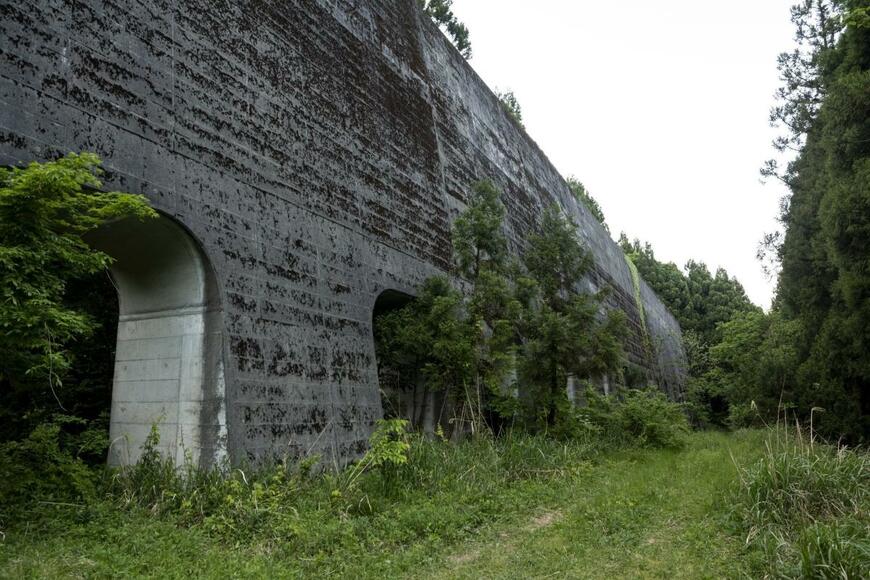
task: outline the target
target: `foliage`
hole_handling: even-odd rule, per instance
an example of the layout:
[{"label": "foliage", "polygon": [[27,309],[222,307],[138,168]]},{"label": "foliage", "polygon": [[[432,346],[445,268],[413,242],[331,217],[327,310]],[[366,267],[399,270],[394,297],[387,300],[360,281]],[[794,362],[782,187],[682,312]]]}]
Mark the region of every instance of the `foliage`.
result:
[{"label": "foliage", "polygon": [[565,305],[577,294],[577,285],[591,267],[592,261],[590,254],[580,244],[576,230],[577,226],[564,215],[558,206],[552,205],[546,209],[542,217],[540,232],[529,236],[528,246],[523,259],[530,276],[538,285],[542,301],[554,308],[560,308]]},{"label": "foliage", "polygon": [[520,375],[530,390],[535,416],[551,428],[556,424],[569,375],[584,378],[598,377],[621,368],[623,356],[622,343],[626,330],[624,314],[614,309],[600,315],[600,297],[581,291],[580,286],[583,277],[591,266],[591,257],[580,243],[576,233],[576,225],[563,215],[557,206],[546,209],[542,219],[540,233],[531,235],[524,259],[526,269],[537,290],[533,300],[527,306],[529,312],[523,332],[524,338],[519,365]]},{"label": "foliage", "polygon": [[870,293],[870,225],[870,92],[870,27],[866,25],[867,0],[804,0],[792,9],[798,47],[779,58],[783,85],[770,118],[786,132],[775,144],[778,149],[793,148],[798,156],[783,170],[770,161],[762,173],[780,178],[790,189],[790,196],[783,200],[780,218],[785,236],[770,236],[770,247],[763,250],[779,259],[780,269],[775,305],[779,317],[801,329],[805,341],[793,343],[795,372],[787,387],[785,401],[803,409],[822,407],[827,410],[819,425],[824,434],[832,438],[843,436],[856,443],[870,439],[870,309],[867,297]]},{"label": "foliage", "polygon": [[605,231],[610,232],[602,209],[598,202],[594,199],[583,184],[575,176],[569,176],[566,180],[568,187],[575,199],[584,205],[598,222],[604,227]]},{"label": "foliage", "polygon": [[[95,498],[99,476],[81,459],[92,453],[103,454],[107,446],[105,432],[102,428],[88,429],[85,421],[74,417],[56,416],[53,421],[39,424],[25,439],[0,443],[0,471],[5,475],[0,480],[0,524],[22,515],[25,510],[35,510],[45,504],[89,501]],[[74,436],[68,433],[70,424],[84,429]]]},{"label": "foliage", "polygon": [[[453,241],[458,273],[471,284],[465,307],[473,330],[472,338],[474,355],[473,397],[465,396],[463,414],[469,415],[476,424],[482,422],[485,414],[489,415],[490,422],[512,414],[510,399],[503,391],[513,367],[517,340],[517,326],[523,315],[511,265],[508,261],[507,242],[503,232],[505,209],[501,201],[501,193],[490,181],[475,183],[468,207],[455,221],[453,229]],[[480,425],[472,424],[475,431]]]},{"label": "foliage", "polygon": [[346,489],[353,489],[362,474],[370,470],[381,470],[386,483],[392,483],[397,470],[402,466],[408,463],[408,456],[411,446],[408,440],[408,421],[401,419],[382,419],[377,422],[376,427],[369,439],[369,448],[361,460],[349,470],[346,480],[343,482]]},{"label": "foliage", "polygon": [[[437,577],[544,577],[569,568],[579,575],[595,575],[606,569],[616,576],[749,577],[742,541],[720,525],[719,509],[713,501],[736,476],[733,460],[751,464],[760,451],[756,433],[693,433],[688,448],[679,452],[655,449],[607,451],[592,443],[507,433],[501,438],[474,438],[454,445],[414,438],[407,463],[399,468],[394,489],[385,489],[379,469],[365,473],[353,493],[334,501],[335,476],[310,474],[310,461],[205,473],[197,471],[156,486],[153,503],[124,502],[130,492],[100,487],[96,499],[83,506],[47,506],[44,513],[29,512],[3,529],[6,538],[0,542],[0,577],[38,577],[183,576],[224,577],[413,577],[428,569]],[[125,479],[124,472],[101,480],[101,486]]]},{"label": "foliage", "polygon": [[[795,39],[798,45],[790,52],[782,52],[778,58],[778,68],[783,85],[776,91],[777,103],[770,111],[771,126],[784,128],[786,132],[773,142],[778,151],[800,147],[811,128],[826,95],[825,70],[834,64],[831,58],[838,36],[842,32],[843,21],[841,13],[843,3],[839,0],[802,0],[791,8],[791,20],[795,27]],[[768,161],[762,174],[776,177],[776,161]]]},{"label": "foliage", "polygon": [[[747,419],[754,423],[754,416],[769,420],[775,419],[782,400],[796,402],[795,394],[790,390],[793,383],[797,361],[796,345],[803,339],[800,329],[794,322],[784,320],[777,314],[747,313],[721,325],[719,329],[719,342],[710,348],[710,356],[714,369],[705,377],[711,382],[718,382],[733,407],[730,422],[735,427],[746,426]],[[748,415],[739,411],[753,406],[753,413]]]},{"label": "foliage", "polygon": [[[324,570],[333,565],[352,566],[371,555],[384,567],[384,553],[416,546],[415,552],[467,537],[483,525],[558,497],[562,489],[588,470],[596,449],[588,444],[556,441],[514,433],[501,438],[476,438],[455,445],[408,435],[402,422],[382,422],[372,441],[372,450],[359,463],[340,473],[311,474],[314,457],[297,463],[288,461],[253,469],[244,468],[206,471],[189,466],[180,470],[156,453],[156,435],[149,440],[139,464],[95,479],[96,490],[76,505],[55,506],[48,512],[21,511],[5,530],[7,543],[18,545],[90,525],[102,526],[101,543],[118,523],[105,527],[105,513],[128,525],[148,527],[164,522],[183,529],[186,536],[202,535],[208,542],[232,552],[234,547],[252,551],[265,550],[290,570]],[[5,560],[4,544],[0,543],[0,563]],[[78,533],[79,549],[85,539]]]},{"label": "foliage", "polygon": [[459,274],[470,281],[477,280],[482,271],[503,272],[507,253],[506,241],[502,230],[505,213],[505,209],[500,199],[501,193],[490,181],[482,181],[473,186],[472,194],[468,207],[456,220],[453,227],[452,240]]},{"label": "foliage", "polygon": [[576,489],[561,500],[557,508],[546,511],[518,530],[503,526],[468,546],[453,551],[442,578],[546,578],[550,577],[615,578],[749,578],[750,568],[740,540],[721,527],[719,511],[713,500],[736,475],[731,456],[743,462],[755,457],[759,438],[753,433],[741,438],[714,433],[697,433],[690,436],[688,448],[680,452],[665,449],[629,450],[610,455]]},{"label": "foliage", "polygon": [[620,445],[677,449],[685,445],[689,431],[688,421],[681,405],[671,401],[660,391],[654,388],[643,390],[632,389],[621,392],[618,397],[605,397],[589,389],[586,394],[588,406],[577,410],[578,415],[597,429],[605,441]]},{"label": "foliage", "polygon": [[496,91],[496,95],[507,114],[522,127],[524,127],[523,120],[522,109],[520,104],[513,91],[509,90],[504,91]]},{"label": "foliage", "polygon": [[369,449],[361,462],[365,464],[370,468],[380,468],[388,466],[395,467],[406,464],[408,460],[408,453],[410,446],[407,440],[407,431],[408,421],[399,419],[379,420],[376,427],[369,440]]},{"label": "foliage", "polygon": [[[761,309],[750,302],[741,284],[720,267],[713,276],[705,264],[690,260],[682,271],[673,263],[665,264],[657,260],[650,244],[631,240],[623,233],[620,237],[620,244],[627,257],[680,323],[688,366],[688,383],[686,391],[687,410],[695,426],[702,427],[726,425],[732,407],[737,411],[745,408],[757,395],[755,391],[758,380],[777,379],[776,383],[765,386],[770,391],[781,389],[780,375],[786,371],[780,367],[773,369],[764,377],[754,375],[760,358],[767,360],[775,358],[776,353],[769,353],[760,357],[757,349],[762,342],[747,341],[735,320],[760,322],[765,319]],[[751,367],[726,359],[729,352]],[[716,352],[723,356],[713,357],[713,348],[722,341],[726,342]],[[776,401],[770,407],[775,414]],[[758,417],[756,412],[748,417]]]},{"label": "foliage", "polygon": [[639,315],[645,346],[649,349],[649,337],[645,310],[641,295],[640,276],[636,266],[632,260],[626,256],[625,259],[627,266],[628,266],[632,281],[633,296]]},{"label": "foliage", "polygon": [[40,390],[51,391],[56,398],[72,362],[70,344],[94,332],[97,324],[92,316],[67,304],[68,289],[75,281],[106,270],[111,261],[109,256],[88,246],[82,237],[108,221],[126,218],[147,219],[157,216],[142,196],[100,191],[100,160],[92,154],[71,154],[54,162],[34,163],[25,168],[0,168],[0,293],[0,384],[4,393]]},{"label": "foliage", "polygon": [[418,0],[421,9],[437,24],[447,33],[462,56],[467,60],[471,58],[472,54],[469,32],[466,26],[457,19],[452,10],[453,0]]},{"label": "foliage", "polygon": [[784,577],[843,578],[861,578],[870,567],[870,540],[867,535],[870,518],[870,460],[866,452],[833,447],[813,441],[813,434],[779,427],[768,441],[766,454],[756,463],[740,470],[740,483],[731,496],[732,517],[746,536],[747,543],[764,554],[768,573]]},{"label": "foliage", "polygon": [[[515,322],[519,316],[520,304],[514,297],[508,273],[506,240],[502,231],[505,210],[500,200],[501,193],[492,183],[484,181],[474,185],[466,210],[456,219],[453,229],[453,242],[458,274],[468,282],[466,295],[451,287],[445,278],[432,278],[425,282],[417,299],[403,308],[377,316],[375,328],[380,366],[402,377],[406,389],[414,389],[422,382],[425,393],[432,389],[445,393],[453,400],[463,404],[460,416],[467,417],[473,430],[477,430],[484,419],[482,407],[498,403],[504,383],[511,367],[515,345]],[[419,420],[414,418],[413,425],[419,425]]]},{"label": "foliage", "polygon": [[[466,210],[457,218],[452,232],[458,274],[467,281],[466,296],[451,288],[446,280],[434,278],[425,283],[418,299],[401,309],[377,316],[375,323],[379,364],[401,376],[410,389],[422,381],[425,388],[445,392],[463,405],[459,417],[469,417],[475,432],[486,415],[492,421],[514,421],[525,406],[525,418],[537,427],[554,427],[560,410],[567,402],[565,388],[569,377],[598,377],[622,368],[622,340],[626,331],[623,313],[614,310],[602,312],[599,295],[591,295],[581,287],[592,260],[581,245],[574,225],[555,206],[547,209],[542,217],[540,231],[529,236],[523,265],[508,262],[503,226],[505,212],[497,187],[486,181],[475,185]],[[520,380],[514,386],[521,394],[520,398],[509,392],[511,376],[516,369]]]},{"label": "foliage", "polygon": [[475,330],[465,312],[463,295],[451,286],[445,277],[432,277],[425,281],[417,298],[404,307],[380,315],[375,326],[376,342],[380,364],[397,372],[403,387],[412,388],[421,380],[429,389],[463,395],[467,386],[473,382],[474,361],[473,338]]},{"label": "foliage", "polygon": [[681,271],[675,264],[658,262],[650,243],[642,243],[638,240],[631,241],[622,232],[619,242],[626,255],[634,264],[642,277],[658,295],[680,323],[682,330],[694,333],[705,344],[711,344],[715,338],[716,327],[721,323],[726,322],[739,313],[760,312],[759,308],[751,303],[740,283],[720,267],[713,276],[704,263],[691,260],[685,265],[685,271]]}]

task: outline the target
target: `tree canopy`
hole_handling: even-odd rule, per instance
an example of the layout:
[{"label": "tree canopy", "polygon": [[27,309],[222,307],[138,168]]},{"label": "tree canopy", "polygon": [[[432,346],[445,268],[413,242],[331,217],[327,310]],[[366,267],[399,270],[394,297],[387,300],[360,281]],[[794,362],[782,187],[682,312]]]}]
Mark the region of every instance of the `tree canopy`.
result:
[{"label": "tree canopy", "polygon": [[780,267],[775,306],[784,321],[799,325],[806,340],[797,346],[797,371],[792,388],[802,406],[826,408],[821,424],[827,434],[866,441],[870,435],[870,21],[867,17],[870,4],[867,0],[806,0],[795,7],[791,15],[797,31],[798,49],[779,58],[783,84],[771,117],[786,133],[778,143],[797,147],[798,154],[780,176],[790,188],[790,197],[785,200],[780,218],[785,234],[776,250]]},{"label": "tree canopy", "polygon": [[38,382],[48,387],[60,378],[69,366],[68,343],[93,331],[94,324],[90,317],[65,305],[66,288],[71,281],[106,269],[112,261],[109,256],[88,246],[83,236],[108,221],[129,217],[144,219],[155,217],[155,213],[141,196],[101,191],[99,159],[93,154],[71,154],[54,162],[31,164],[25,168],[0,169],[0,286],[3,297],[0,312],[0,381],[8,385],[17,386]]},{"label": "tree canopy", "polygon": [[462,56],[466,59],[470,59],[472,55],[471,45],[469,32],[467,27],[457,19],[452,10],[453,0],[418,0],[420,7],[450,38]]},{"label": "tree canopy", "polygon": [[731,319],[739,313],[760,312],[759,308],[750,301],[739,281],[721,267],[712,275],[705,263],[691,260],[685,264],[685,272],[673,263],[662,263],[656,259],[652,246],[637,239],[632,241],[622,232],[619,242],[627,257],[633,262],[644,279],[662,300],[679,322],[683,331],[695,332],[704,343],[711,343],[715,338],[715,332],[718,325]]}]

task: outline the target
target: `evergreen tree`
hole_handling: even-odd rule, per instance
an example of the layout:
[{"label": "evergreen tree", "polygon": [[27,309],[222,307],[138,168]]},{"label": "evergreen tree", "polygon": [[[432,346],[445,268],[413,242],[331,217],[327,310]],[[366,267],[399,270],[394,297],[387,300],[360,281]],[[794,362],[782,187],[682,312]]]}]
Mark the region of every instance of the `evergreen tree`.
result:
[{"label": "evergreen tree", "polygon": [[496,95],[505,111],[522,127],[524,127],[522,109],[520,104],[513,91],[508,90],[506,91],[496,91]]},{"label": "evergreen tree", "polygon": [[528,274],[538,292],[527,306],[530,310],[520,364],[521,376],[533,390],[532,401],[548,427],[554,426],[559,418],[559,410],[566,401],[565,389],[569,375],[584,379],[598,377],[621,368],[623,358],[622,341],[626,331],[624,313],[612,309],[601,315],[600,297],[580,290],[582,280],[592,264],[590,256],[580,243],[576,233],[576,225],[563,215],[558,206],[552,206],[544,212],[540,233],[531,236],[524,260]]},{"label": "evergreen tree", "polygon": [[[474,400],[482,407],[498,406],[503,399],[502,390],[512,369],[517,339],[516,327],[521,308],[511,283],[506,239],[503,232],[505,209],[501,201],[501,193],[490,181],[482,181],[474,185],[468,208],[455,220],[452,237],[458,273],[470,283],[471,287],[466,308],[472,329],[474,354]],[[469,410],[469,415],[483,417],[481,408]]]},{"label": "evergreen tree", "polygon": [[[422,400],[426,401],[429,391],[442,392],[462,400],[467,389],[473,384],[474,372],[473,327],[465,313],[463,294],[453,287],[445,277],[431,277],[423,284],[417,298],[402,308],[379,315],[375,329],[379,364],[397,373],[401,379],[401,387],[414,389],[420,383],[424,389]],[[409,417],[414,424],[420,424],[421,417]]]},{"label": "evergreen tree", "polygon": [[772,115],[788,132],[780,142],[798,146],[799,154],[781,176],[792,191],[780,218],[786,233],[778,250],[781,266],[775,303],[783,318],[799,324],[808,340],[796,346],[799,368],[791,391],[792,401],[803,414],[815,406],[826,409],[819,423],[824,433],[834,438],[845,435],[855,442],[870,439],[870,20],[867,16],[870,3],[866,0],[803,2],[792,10],[800,48],[779,60],[784,85]]}]

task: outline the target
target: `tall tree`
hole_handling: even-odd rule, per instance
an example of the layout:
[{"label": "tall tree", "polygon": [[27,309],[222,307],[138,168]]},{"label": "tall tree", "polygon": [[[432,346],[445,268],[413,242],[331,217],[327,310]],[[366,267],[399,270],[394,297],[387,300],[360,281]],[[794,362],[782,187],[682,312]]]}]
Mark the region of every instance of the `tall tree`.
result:
[{"label": "tall tree", "polygon": [[[501,400],[502,389],[512,368],[517,336],[516,324],[520,314],[520,305],[511,282],[506,239],[503,232],[505,209],[501,201],[501,192],[490,181],[483,181],[474,185],[468,206],[455,222],[452,236],[458,272],[471,286],[467,304],[467,311],[473,330],[474,364],[473,377],[475,400],[481,407]],[[481,409],[468,409],[470,416],[482,417]]]},{"label": "tall tree", "polygon": [[[455,221],[452,234],[456,271],[466,284],[466,295],[453,287],[445,277],[432,277],[424,283],[417,299],[400,309],[378,316],[375,326],[379,359],[381,367],[403,377],[403,389],[415,389],[422,384],[424,402],[431,391],[443,392],[460,405],[459,415],[467,420],[474,431],[484,419],[483,408],[498,392],[510,367],[516,334],[513,323],[519,309],[507,276],[507,243],[502,230],[505,210],[500,200],[502,194],[491,182],[483,181],[473,186],[467,207]],[[410,417],[418,425],[421,417]]]},{"label": "tall tree", "polygon": [[[815,409],[825,410],[814,422],[826,436],[858,442],[870,440],[870,0],[803,0],[791,10],[798,47],[779,57],[782,84],[770,120],[785,132],[773,145],[779,150],[792,149],[798,153],[784,170],[769,161],[761,173],[781,179],[788,186],[790,195],[782,201],[780,219],[785,235],[768,237],[761,253],[775,256],[779,262],[777,293],[765,331],[769,337],[754,352],[756,392],[744,388],[744,398],[753,394],[763,401],[770,377],[781,377],[775,383],[777,399],[794,408],[795,413],[806,417]],[[779,351],[794,371],[785,374],[768,353]]]},{"label": "tall tree", "polygon": [[867,17],[870,4],[867,0],[801,2],[792,12],[800,48],[789,59],[781,59],[784,85],[774,115],[788,131],[788,138],[799,145],[799,153],[783,176],[792,193],[780,216],[786,232],[779,253],[781,264],[776,303],[785,318],[799,322],[808,340],[801,346],[794,401],[802,406],[826,408],[820,426],[830,436],[846,435],[855,441],[870,440],[870,21]]},{"label": "tall tree", "polygon": [[600,296],[588,294],[580,289],[582,279],[591,266],[591,257],[577,238],[576,225],[563,215],[558,206],[551,206],[543,215],[540,233],[530,236],[529,245],[524,257],[525,266],[538,291],[535,298],[528,306],[530,310],[520,365],[521,375],[535,389],[533,398],[536,408],[543,412],[546,425],[553,426],[558,420],[559,410],[565,401],[565,388],[569,377],[594,378],[620,369],[623,358],[622,342],[626,331],[624,313],[613,310],[601,313]]}]

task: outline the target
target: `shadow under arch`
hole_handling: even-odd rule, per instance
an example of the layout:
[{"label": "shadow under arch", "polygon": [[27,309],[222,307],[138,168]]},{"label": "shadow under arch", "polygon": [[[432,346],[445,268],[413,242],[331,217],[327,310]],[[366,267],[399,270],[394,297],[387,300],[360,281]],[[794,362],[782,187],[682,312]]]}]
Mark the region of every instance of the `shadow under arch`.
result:
[{"label": "shadow under arch", "polygon": [[443,393],[431,390],[423,379],[419,368],[395,369],[384,364],[379,337],[379,317],[404,307],[416,300],[415,296],[393,289],[388,289],[381,292],[375,300],[372,315],[372,323],[377,369],[378,387],[383,413],[386,418],[400,418],[408,420],[413,428],[419,429],[428,434],[434,434],[436,429],[446,418],[445,413],[451,403]]},{"label": "shadow under arch", "polygon": [[223,365],[222,312],[214,271],[200,245],[186,229],[174,219],[160,213],[159,218],[147,220],[126,219],[108,223],[87,236],[88,243],[114,258],[110,271],[119,299],[119,316],[113,380],[108,464],[125,465],[137,462],[153,425],[157,425],[160,439],[156,449],[180,465],[189,457],[196,466],[208,467],[223,461],[227,452],[226,391]]}]

